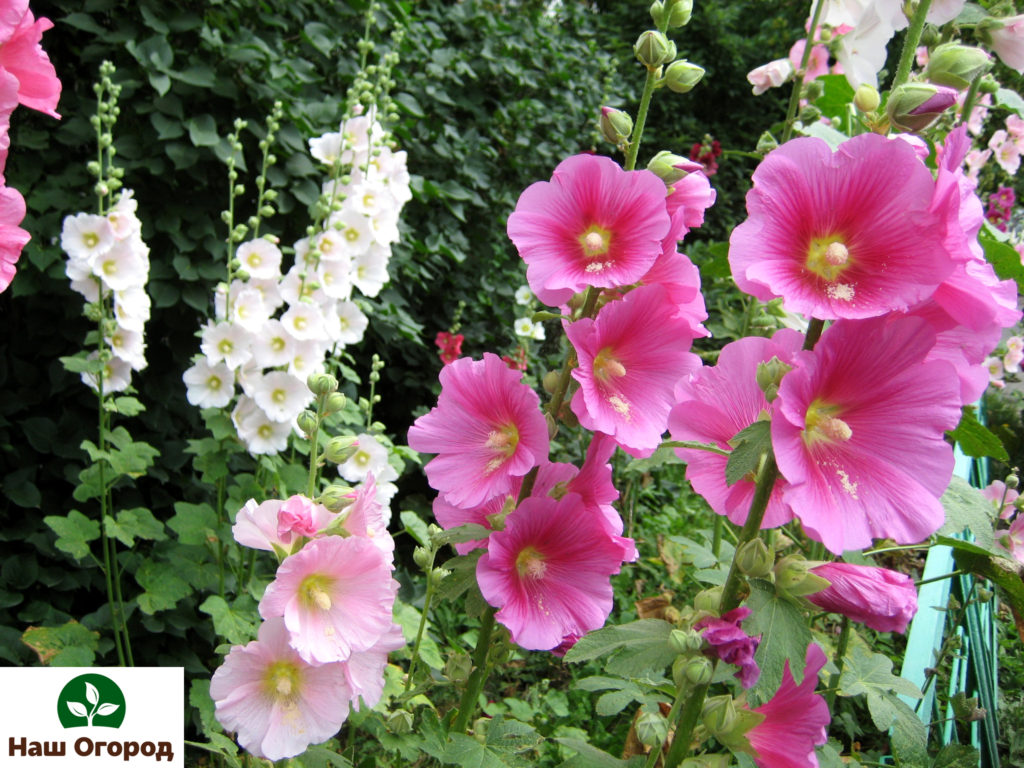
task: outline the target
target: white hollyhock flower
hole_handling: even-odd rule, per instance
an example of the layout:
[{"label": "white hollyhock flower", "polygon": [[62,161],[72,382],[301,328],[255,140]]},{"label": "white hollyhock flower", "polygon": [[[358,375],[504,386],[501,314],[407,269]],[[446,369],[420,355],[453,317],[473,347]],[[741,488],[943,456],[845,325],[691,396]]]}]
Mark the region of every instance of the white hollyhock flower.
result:
[{"label": "white hollyhock flower", "polygon": [[232,413],[232,418],[239,437],[251,454],[258,455],[279,453],[287,448],[288,438],[292,431],[292,425],[286,422],[274,422],[256,404],[253,399],[242,395]]},{"label": "white hollyhock flower", "polygon": [[287,331],[298,340],[314,340],[321,341],[326,340],[323,318],[318,307],[314,303],[300,302],[290,306],[280,319]]},{"label": "white hollyhock flower", "polygon": [[272,314],[285,303],[279,285],[280,276],[272,279],[261,279],[251,278],[246,284],[248,288],[258,291],[260,293],[265,310],[270,314]]},{"label": "white hollyhock flower", "polygon": [[271,313],[264,304],[262,292],[255,288],[248,287],[238,292],[231,304],[231,321],[236,323],[252,333],[258,333],[269,318]]},{"label": "white hollyhock flower", "polygon": [[97,254],[93,262],[92,270],[94,275],[100,278],[106,287],[114,291],[121,291],[144,285],[148,277],[148,248],[143,252],[138,243],[131,238],[123,241],[115,241],[103,254]]},{"label": "white hollyhock flower", "polygon": [[353,258],[366,252],[374,241],[374,234],[369,219],[352,209],[343,209],[342,211],[332,215],[330,222],[333,225],[341,224],[342,228],[340,234],[346,252]]},{"label": "white hollyhock flower", "polygon": [[70,287],[85,298],[87,302],[97,302],[100,294],[100,285],[97,279],[92,273],[90,262],[84,259],[70,258],[65,262],[65,271],[70,281]]},{"label": "white hollyhock flower", "polygon": [[333,165],[338,158],[342,150],[342,134],[339,132],[329,132],[320,136],[309,139],[310,154],[316,159],[328,165]]},{"label": "white hollyhock flower", "polygon": [[530,306],[533,302],[533,295],[529,286],[524,285],[517,289],[514,295],[516,303],[521,306]]},{"label": "white hollyhock flower", "polygon": [[200,347],[204,355],[213,363],[224,361],[232,371],[236,369],[250,360],[252,356],[251,345],[251,336],[246,330],[237,324],[226,322],[211,322],[205,325],[202,332],[202,338]]},{"label": "white hollyhock flower", "polygon": [[369,251],[354,258],[351,276],[352,283],[367,297],[375,297],[389,278],[387,267],[389,252],[379,247],[374,247]]},{"label": "white hollyhock flower", "polygon": [[[113,357],[105,364],[102,373],[102,385],[104,394],[124,391],[130,385],[131,375],[131,368],[127,362],[117,357]],[[95,391],[99,391],[97,376],[89,372],[82,372],[81,381]],[[95,361],[98,357],[98,353],[94,351],[86,358]]]},{"label": "white hollyhock flower", "polygon": [[315,340],[301,340],[296,342],[292,358],[288,365],[288,372],[303,381],[307,380],[310,374],[323,371],[323,361],[327,346]]},{"label": "white hollyhock flower", "polygon": [[282,279],[279,284],[280,294],[289,305],[296,305],[307,301],[317,304],[321,303],[327,299],[320,287],[316,274],[311,267],[295,264]]},{"label": "white hollyhock flower", "polygon": [[112,226],[106,217],[94,214],[80,213],[75,215],[65,217],[62,228],[61,247],[72,259],[84,260],[91,265],[96,257],[107,252],[116,240]]},{"label": "white hollyhock flower", "polygon": [[349,258],[344,239],[339,230],[331,228],[317,235],[314,242],[319,253],[321,262],[326,261],[334,262],[341,261],[347,262]]},{"label": "white hollyhock flower", "polygon": [[340,343],[347,345],[359,343],[362,339],[368,324],[368,319],[354,302],[348,301],[342,301],[337,304],[336,313],[339,323],[338,331],[335,340]]},{"label": "white hollyhock flower", "polygon": [[200,357],[195,364],[184,372],[183,380],[187,387],[186,397],[190,404],[201,408],[224,407],[230,402],[235,393],[233,372],[222,362],[213,365],[206,357]]},{"label": "white hollyhock flower", "polygon": [[108,212],[107,217],[116,238],[122,241],[134,234],[140,233],[141,223],[136,215],[137,203],[133,196],[133,190],[124,190],[117,201]]},{"label": "white hollyhock flower", "polygon": [[291,335],[280,321],[275,318],[267,321],[259,334],[254,335],[252,347],[255,362],[262,368],[274,368],[286,366],[290,363],[295,351],[297,340]]},{"label": "white hollyhock flower", "polygon": [[322,260],[314,275],[324,295],[332,299],[339,299],[344,300],[350,298],[352,287],[350,279],[351,264],[347,258],[333,261]]},{"label": "white hollyhock flower", "polygon": [[363,433],[357,436],[357,450],[351,457],[339,466],[339,474],[349,482],[364,482],[368,474],[372,473],[379,484],[397,479],[398,475],[396,470],[388,463],[388,449],[371,435]]},{"label": "white hollyhock flower", "polygon": [[282,253],[276,244],[265,238],[259,238],[239,244],[236,255],[241,264],[241,268],[247,272],[251,278],[260,279],[275,279],[279,277],[282,258]]},{"label": "white hollyhock flower", "polygon": [[128,363],[133,370],[140,371],[146,367],[145,351],[146,347],[143,334],[137,331],[133,331],[119,326],[114,331],[107,339],[114,355]]},{"label": "white hollyhock flower", "polygon": [[533,323],[531,319],[527,317],[516,318],[514,325],[514,333],[519,336],[532,337],[533,333]]},{"label": "white hollyhock flower", "polygon": [[383,211],[397,208],[398,204],[389,193],[385,185],[379,180],[366,180],[361,183],[351,185],[345,203],[350,203],[354,210],[370,218],[375,218]]},{"label": "white hollyhock flower", "polygon": [[272,420],[278,422],[292,422],[312,399],[313,395],[303,381],[283,371],[270,371],[251,384],[252,397],[261,410]]},{"label": "white hollyhock flower", "polygon": [[114,291],[114,315],[119,325],[129,330],[142,332],[145,324],[150,319],[151,300],[143,287],[134,286],[122,291]]},{"label": "white hollyhock flower", "polygon": [[533,324],[531,335],[531,338],[538,341],[542,341],[545,340],[546,336],[545,330],[542,323],[537,322]]}]

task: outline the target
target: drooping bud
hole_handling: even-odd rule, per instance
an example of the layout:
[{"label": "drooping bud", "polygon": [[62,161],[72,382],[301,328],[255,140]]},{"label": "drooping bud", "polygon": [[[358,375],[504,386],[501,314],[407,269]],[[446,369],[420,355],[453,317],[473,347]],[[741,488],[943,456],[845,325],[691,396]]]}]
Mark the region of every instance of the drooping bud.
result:
[{"label": "drooping bud", "polygon": [[323,373],[313,373],[307,379],[307,386],[315,395],[320,396],[327,395],[337,390],[338,386],[337,380],[329,374]]},{"label": "drooping bud", "polygon": [[633,121],[628,113],[604,105],[601,109],[600,126],[602,134],[608,141],[616,145],[622,144],[628,141],[633,129]]},{"label": "drooping bud", "polygon": [[956,90],[945,86],[922,83],[906,83],[895,88],[892,92],[886,107],[886,111],[890,121],[894,127],[907,132],[918,132],[928,127],[947,109],[956,103],[958,94]]},{"label": "drooping bud", "polygon": [[693,0],[676,0],[672,3],[671,0],[668,9],[667,28],[672,29],[679,28],[685,26],[691,20],[693,5]]},{"label": "drooping bud", "polygon": [[655,30],[647,30],[640,35],[634,46],[634,53],[639,61],[651,71],[671,61],[675,57],[676,51],[675,44],[670,41],[665,34]]},{"label": "drooping bud", "polygon": [[924,75],[929,82],[962,90],[966,89],[974,79],[990,70],[993,65],[993,59],[989,54],[980,48],[953,43],[946,43],[935,48],[931,53]]},{"label": "drooping bud", "polygon": [[323,457],[328,461],[338,464],[343,463],[353,456],[358,449],[358,440],[355,436],[348,435],[344,436],[335,436],[329,440],[324,450]]},{"label": "drooping bud", "polygon": [[688,175],[686,171],[676,166],[686,162],[686,158],[671,153],[667,151],[660,151],[650,160],[646,169],[652,172],[660,178],[667,184],[671,184],[684,178]]},{"label": "drooping bud", "polygon": [[771,572],[774,565],[774,553],[761,538],[757,537],[743,544],[736,552],[736,563],[741,572],[751,578],[764,578]]},{"label": "drooping bud", "polygon": [[704,68],[685,60],[678,60],[669,65],[665,72],[663,82],[672,91],[678,93],[687,93],[701,81],[705,73]]},{"label": "drooping bud", "polygon": [[660,713],[651,711],[643,711],[637,719],[635,727],[636,734],[641,743],[652,748],[658,748],[664,743],[668,736],[668,722]]},{"label": "drooping bud", "polygon": [[792,370],[792,366],[782,362],[778,357],[774,357],[768,361],[759,363],[756,372],[756,382],[763,391],[768,402],[773,402],[777,395],[778,389],[785,374]]},{"label": "drooping bud", "polygon": [[879,106],[881,102],[880,95],[876,88],[867,83],[863,83],[857,89],[854,95],[853,103],[858,110],[863,113],[869,113],[875,111]]},{"label": "drooping bud", "polygon": [[798,555],[790,555],[779,560],[774,569],[776,589],[780,593],[794,597],[800,597],[818,592],[828,587],[830,583],[828,580],[816,575],[810,571],[811,564]]}]

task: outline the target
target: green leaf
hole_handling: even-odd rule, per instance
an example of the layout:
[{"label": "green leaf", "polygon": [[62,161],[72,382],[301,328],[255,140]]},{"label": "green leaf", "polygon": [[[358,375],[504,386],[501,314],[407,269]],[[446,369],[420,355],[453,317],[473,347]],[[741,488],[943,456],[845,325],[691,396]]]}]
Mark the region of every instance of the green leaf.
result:
[{"label": "green leaf", "polygon": [[1011,279],[1016,281],[1019,290],[1024,291],[1024,265],[1020,255],[1010,243],[1002,239],[1002,234],[986,223],[979,235],[979,242],[984,250],[986,259],[992,266],[997,276],[1002,280]]},{"label": "green leaf", "polygon": [[491,532],[487,527],[472,523],[467,523],[445,531],[438,535],[438,541],[444,544],[454,544],[487,539]]},{"label": "green leaf", "polygon": [[880,730],[893,729],[893,749],[902,751],[907,757],[908,765],[914,764],[924,746],[926,732],[924,726],[911,709],[899,696],[921,698],[921,692],[912,682],[892,674],[892,661],[886,655],[873,653],[861,645],[856,645],[844,658],[844,666],[838,688],[838,694],[843,697],[864,695],[874,726]]},{"label": "green leaf", "polygon": [[813,102],[827,118],[837,117],[845,119],[855,94],[845,75],[825,75],[817,78],[817,82],[822,83],[824,87],[823,95]]},{"label": "green leaf", "polygon": [[177,568],[169,564],[152,561],[144,561],[135,573],[135,579],[145,591],[136,598],[141,611],[151,615],[158,611],[172,609],[182,599],[192,592],[191,586],[180,576]]},{"label": "green leaf", "polygon": [[679,464],[685,463],[677,455],[673,447],[661,446],[649,457],[641,459],[633,459],[624,467],[623,472],[628,473],[642,475],[664,465]]},{"label": "green leaf", "polygon": [[210,679],[204,679],[196,678],[191,681],[189,692],[189,703],[198,713],[200,717],[201,730],[208,738],[211,734],[221,732],[221,728],[215,716],[215,705],[209,693]]},{"label": "green leaf", "polygon": [[947,434],[959,445],[965,455],[976,458],[990,457],[1009,464],[1009,457],[1005,448],[999,438],[978,421],[974,407],[968,406],[963,409],[962,417],[956,429]]},{"label": "green leaf", "polygon": [[429,547],[430,543],[427,523],[414,511],[400,511],[400,519],[407,532],[422,546]]},{"label": "green leaf", "polygon": [[20,507],[29,508],[39,508],[42,501],[42,496],[34,481],[37,470],[36,466],[26,466],[7,474],[4,478],[2,486],[5,497]]},{"label": "green leaf", "polygon": [[189,136],[194,146],[215,146],[219,141],[219,137],[217,133],[215,120],[212,115],[207,114],[203,114],[190,119],[186,124],[188,128]]},{"label": "green leaf", "polygon": [[352,763],[340,753],[321,745],[308,747],[301,755],[291,758],[290,765],[296,768],[351,768]]},{"label": "green leaf", "polygon": [[93,662],[99,639],[99,633],[88,629],[76,621],[72,620],[59,627],[30,627],[22,634],[22,641],[37,653],[41,664],[55,666],[90,666]]},{"label": "green leaf", "polygon": [[979,752],[975,747],[961,744],[950,744],[943,747],[933,761],[931,768],[976,768],[979,764]]},{"label": "green leaf", "polygon": [[128,509],[117,512],[116,518],[108,515],[104,520],[104,525],[107,535],[117,539],[129,548],[133,546],[136,538],[159,541],[167,539],[163,523],[155,518],[149,509],[143,508]]},{"label": "green leaf", "polygon": [[443,600],[452,601],[461,597],[466,591],[476,587],[476,570],[477,562],[483,553],[483,549],[475,549],[466,555],[449,558],[442,566],[451,572],[440,584],[437,590],[438,597]]},{"label": "green leaf", "polygon": [[510,720],[499,714],[489,721],[483,744],[474,737],[463,734],[453,734],[442,756],[442,761],[446,764],[458,765],[462,768],[502,768],[523,766],[525,768],[535,765],[535,761],[521,757],[520,753],[536,749],[543,739],[531,725],[514,720]]},{"label": "green leaf", "polygon": [[763,702],[775,693],[782,681],[786,660],[790,662],[790,670],[795,680],[802,680],[807,650],[812,638],[804,613],[793,603],[777,595],[774,586],[769,582],[759,579],[750,579],[751,593],[745,605],[751,610],[751,614],[743,623],[743,629],[751,636],[761,635],[755,658],[761,671],[758,681],[752,690]]},{"label": "green leaf", "polygon": [[126,396],[120,396],[113,399],[113,405],[116,412],[128,417],[133,417],[146,410],[144,405],[137,398]]},{"label": "green leaf", "polygon": [[207,598],[199,607],[200,611],[212,617],[215,631],[233,645],[239,645],[244,644],[255,638],[257,631],[257,624],[258,616],[255,602],[247,594],[243,594],[234,601],[234,605],[229,605],[226,600],[218,595],[213,595]]},{"label": "green leaf", "polygon": [[994,95],[995,104],[1005,107],[1020,116],[1024,117],[1024,98],[1014,90],[1006,88],[999,88]]},{"label": "green leaf", "polygon": [[[396,599],[394,607],[394,619],[401,626],[404,637],[411,653],[417,634],[422,613],[415,607]],[[430,667],[434,669],[442,669],[445,664],[437,644],[428,634],[430,626],[429,620],[420,641],[419,654],[420,659]]]},{"label": "green leaf", "polygon": [[628,762],[607,753],[581,739],[566,737],[557,738],[553,739],[560,744],[578,753],[561,764],[558,768],[625,768],[633,762]]},{"label": "green leaf", "polygon": [[195,545],[203,545],[210,541],[216,541],[218,525],[217,513],[212,506],[206,503],[196,504],[185,502],[175,502],[175,515],[166,523],[177,535],[179,540],[182,544]]},{"label": "green leaf", "polygon": [[168,74],[174,79],[199,88],[212,88],[216,83],[216,77],[214,72],[209,66],[203,65],[192,66],[180,71],[170,71]]},{"label": "green leaf", "polygon": [[843,142],[847,141],[847,136],[834,128],[821,122],[816,121],[803,127],[802,133],[807,136],[817,137],[825,141],[834,152]]},{"label": "green leaf", "polygon": [[1004,603],[1009,605],[1012,610],[1019,629],[1024,632],[1024,566],[1007,558],[961,550],[954,550],[954,557],[957,567],[988,579],[998,586]]},{"label": "green leaf", "polygon": [[595,706],[595,710],[599,716],[611,716],[619,714],[624,708],[634,702],[642,703],[648,698],[646,692],[641,687],[631,680],[601,676],[595,676],[578,681],[577,686],[580,690],[595,691],[603,690],[608,691],[599,697]]},{"label": "green leaf", "polygon": [[79,355],[62,357],[58,358],[67,372],[76,373],[95,373],[101,369],[104,365],[97,359],[86,359],[85,352]]},{"label": "green leaf", "polygon": [[78,560],[87,556],[90,551],[88,543],[100,537],[100,526],[98,522],[90,519],[77,510],[72,510],[66,517],[58,516],[48,516],[44,518],[44,523],[52,529],[58,536],[55,545],[58,549],[67,553]]},{"label": "green leaf", "polygon": [[977,545],[986,550],[993,550],[995,543],[993,524],[994,507],[980,492],[959,476],[954,476],[940,500],[946,512],[946,523],[938,530],[939,534],[955,537],[966,529],[971,532]]},{"label": "green leaf", "polygon": [[726,476],[727,484],[731,486],[748,475],[756,475],[761,465],[763,457],[772,453],[770,421],[755,421],[755,422],[735,435],[729,442],[733,449],[729,456],[726,468]]},{"label": "green leaf", "polygon": [[671,663],[677,654],[667,642],[673,625],[660,619],[643,619],[622,625],[613,625],[589,633],[582,638],[566,653],[565,660],[571,662],[580,662],[612,655],[606,667],[609,671],[626,677],[635,676],[651,670],[660,672]]}]

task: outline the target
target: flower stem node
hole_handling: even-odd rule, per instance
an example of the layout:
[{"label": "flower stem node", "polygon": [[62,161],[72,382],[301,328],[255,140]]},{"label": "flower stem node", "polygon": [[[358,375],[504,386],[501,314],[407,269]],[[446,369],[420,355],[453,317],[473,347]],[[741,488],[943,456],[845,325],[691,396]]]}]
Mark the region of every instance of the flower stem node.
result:
[{"label": "flower stem node", "polygon": [[650,160],[647,166],[647,170],[651,171],[669,185],[681,180],[688,175],[687,171],[680,168],[678,166],[685,163],[686,159],[678,155],[665,151],[660,151]]},{"label": "flower stem node", "polygon": [[664,33],[656,30],[647,30],[640,35],[634,46],[634,52],[638,60],[646,67],[652,71],[674,59],[676,54],[676,45],[670,41]]},{"label": "flower stem node", "polygon": [[318,396],[322,396],[327,395],[336,391],[338,387],[337,379],[329,374],[321,373],[314,373],[309,376],[307,380],[307,385],[312,392]]},{"label": "flower stem node", "polygon": [[793,597],[801,597],[821,591],[829,586],[829,581],[810,572],[811,564],[798,555],[791,555],[781,559],[774,567],[775,582],[777,591],[781,594]]},{"label": "flower stem node", "polygon": [[881,103],[880,94],[876,88],[867,83],[863,83],[856,90],[853,101],[855,107],[862,113],[870,113],[876,111]]},{"label": "flower stem node", "polygon": [[901,85],[893,90],[887,103],[886,112],[893,126],[903,131],[912,132],[922,131],[939,118],[944,111],[956,102],[958,94],[955,89],[940,85],[914,82]]},{"label": "flower stem node", "polygon": [[658,748],[664,743],[668,736],[668,722],[660,713],[653,711],[643,711],[638,718],[635,726],[636,734],[641,743],[652,748]]},{"label": "flower stem node", "polygon": [[736,554],[736,561],[740,571],[749,577],[756,578],[765,578],[771,573],[774,565],[774,552],[765,543],[762,539],[758,537],[744,543],[738,550]]},{"label": "flower stem node", "polygon": [[628,142],[633,129],[633,121],[628,113],[606,106],[601,107],[600,128],[603,135],[608,141],[618,146]]},{"label": "flower stem node", "polygon": [[679,60],[671,63],[664,72],[663,83],[672,91],[678,93],[686,93],[693,89],[703,78],[705,73],[704,68],[685,60]]},{"label": "flower stem node", "polygon": [[993,59],[989,54],[980,48],[953,43],[946,43],[935,48],[930,55],[928,64],[924,73],[926,79],[933,84],[946,86],[961,90],[968,88],[973,80],[989,71],[993,65]]}]

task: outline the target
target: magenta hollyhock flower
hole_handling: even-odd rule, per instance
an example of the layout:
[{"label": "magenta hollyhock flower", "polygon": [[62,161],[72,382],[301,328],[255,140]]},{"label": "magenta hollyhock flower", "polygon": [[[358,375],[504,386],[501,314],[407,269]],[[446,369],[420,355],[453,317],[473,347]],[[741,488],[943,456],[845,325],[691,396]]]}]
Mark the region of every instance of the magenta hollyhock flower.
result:
[{"label": "magenta hollyhock flower", "polygon": [[225,730],[237,732],[239,744],[253,755],[275,761],[300,754],[311,744],[322,742],[334,735],[341,727],[348,715],[352,693],[342,663],[331,663],[314,666],[304,661],[290,645],[288,632],[281,618],[271,618],[260,626],[258,639],[243,646],[234,646],[214,674],[210,684],[210,696],[214,700],[216,717]]},{"label": "magenta hollyhock flower", "polygon": [[[772,338],[746,337],[726,345],[722,350],[716,366],[700,368],[676,389],[677,403],[671,411],[668,424],[672,439],[713,444],[730,451],[729,441],[763,415],[771,412],[771,407],[756,380],[758,364],[776,358],[785,363],[790,363],[803,344],[804,335],[789,329],[781,329]],[[729,486],[726,480],[728,457],[702,450],[676,449],[677,455],[687,463],[686,475],[695,490],[703,496],[715,512],[740,525],[745,523],[756,487],[752,478],[744,478]],[[781,497],[788,483],[781,477],[776,480],[762,524],[762,528],[777,527],[793,519],[793,512]]]},{"label": "magenta hollyhock flower", "polygon": [[705,211],[714,204],[717,196],[716,190],[712,188],[708,179],[704,172],[704,166],[696,161],[684,159],[673,167],[687,174],[682,178],[671,183],[667,192],[666,209],[672,220],[674,229],[679,221],[686,229],[675,239],[681,239],[690,229],[699,227],[703,224]]},{"label": "magenta hollyhock flower", "polygon": [[674,308],[673,315],[687,323],[691,328],[695,338],[710,335],[701,323],[708,318],[703,295],[700,290],[700,274],[698,269],[686,255],[677,252],[674,244],[662,253],[651,268],[640,280],[641,285],[660,285],[666,292],[669,303]]},{"label": "magenta hollyhock flower", "polygon": [[733,231],[728,259],[739,288],[762,300],[782,297],[785,309],[824,319],[872,317],[925,300],[953,270],[955,261],[945,247],[948,213],[931,210],[935,182],[910,145],[869,133],[844,141],[834,154],[821,138],[798,138],[770,152],[754,172],[754,186],[746,196],[749,218]]},{"label": "magenta hollyhock flower", "polygon": [[677,317],[664,289],[655,284],[631,290],[623,299],[606,304],[595,319],[584,318],[566,326],[566,333],[577,353],[579,366],[571,373],[581,385],[571,401],[571,408],[585,428],[612,436],[631,455],[648,455],[656,449],[665,430],[676,382],[700,366],[699,359],[689,351],[696,331],[686,321]]},{"label": "magenta hollyhock flower", "polygon": [[756,683],[760,675],[760,670],[754,658],[755,653],[761,637],[753,638],[742,629],[741,624],[751,613],[749,608],[742,606],[723,614],[720,618],[710,616],[700,620],[694,625],[693,629],[701,632],[703,639],[709,644],[711,653],[714,657],[739,668],[735,675],[744,689],[748,689]]},{"label": "magenta hollyhock flower", "polygon": [[408,445],[419,452],[438,454],[424,467],[431,487],[443,494],[449,503],[466,508],[480,505],[492,497],[509,491],[513,477],[521,477],[546,459],[549,445],[547,424],[539,406],[539,396],[521,381],[521,372],[511,370],[495,354],[485,353],[482,361],[463,358],[445,366],[439,375],[442,388],[436,407],[416,420],[408,433]]},{"label": "magenta hollyhock flower", "polygon": [[15,275],[15,266],[24,247],[30,239],[29,233],[18,226],[24,217],[26,211],[24,199],[16,189],[3,186],[2,172],[0,175],[0,293],[7,289]]},{"label": "magenta hollyhock flower", "polygon": [[880,632],[905,632],[918,607],[917,592],[913,579],[905,574],[884,568],[858,565],[840,562],[830,562],[811,568],[812,572],[830,582],[830,586],[819,592],[807,595],[808,600],[824,610],[840,614]]},{"label": "magenta hollyhock flower", "polygon": [[613,598],[610,576],[620,571],[623,549],[606,531],[606,522],[599,513],[587,508],[578,494],[570,493],[559,499],[530,497],[506,518],[505,529],[491,533],[488,549],[477,563],[477,580],[485,600],[498,609],[495,618],[509,629],[513,641],[525,649],[548,650],[558,647],[568,635],[580,636],[603,625],[612,608]]},{"label": "magenta hollyhock flower", "polygon": [[57,118],[61,116],[55,111],[61,90],[61,84],[47,55],[40,45],[42,34],[54,25],[46,18],[35,19],[29,8],[29,0],[4,0],[0,9],[0,77],[11,76],[16,79],[18,88],[18,101],[23,105]]},{"label": "magenta hollyhock flower", "polygon": [[944,439],[945,431],[955,428],[960,418],[959,383],[945,360],[924,361],[935,343],[935,335],[924,320],[912,317],[882,318],[860,321],[840,320],[827,329],[812,352],[799,352],[795,368],[782,378],[772,424],[772,441],[779,469],[790,485],[783,496],[810,535],[835,553],[868,546],[873,538],[891,538],[902,544],[921,542],[941,526],[946,516],[938,499],[949,484],[954,464],[952,448]]},{"label": "magenta hollyhock flower", "polygon": [[290,637],[291,645],[307,662],[320,664],[347,660],[354,652],[365,651],[377,644],[392,626],[392,608],[398,584],[391,576],[392,566],[388,558],[370,541],[358,536],[346,538],[332,536],[311,541],[297,553],[285,559],[259,604],[260,615],[267,619],[283,615]]},{"label": "magenta hollyhock flower", "polygon": [[764,716],[764,720],[747,732],[746,736],[751,746],[753,759],[758,768],[819,768],[814,746],[827,742],[827,727],[830,721],[829,708],[823,697],[814,693],[818,680],[818,674],[826,662],[825,652],[813,642],[807,649],[803,681],[796,685],[790,669],[789,659],[785,661],[782,683],[773,697],[767,703],[752,710]]},{"label": "magenta hollyhock flower", "polygon": [[508,220],[507,232],[527,266],[527,279],[533,292],[548,306],[558,306],[567,302],[572,295],[590,286],[606,288],[627,285],[640,279],[661,251],[661,241],[668,231],[670,221],[665,202],[666,190],[663,181],[650,171],[624,171],[615,161],[603,156],[582,154],[568,158],[557,166],[550,182],[535,182],[523,192]]}]

